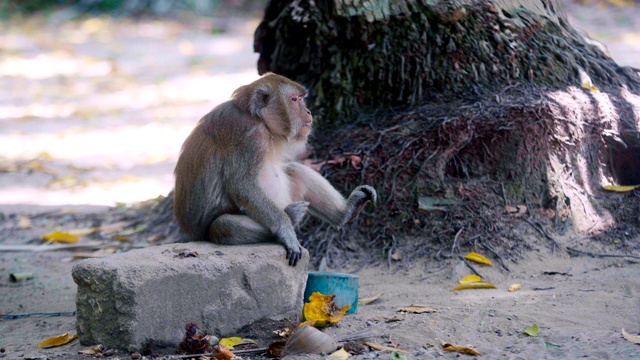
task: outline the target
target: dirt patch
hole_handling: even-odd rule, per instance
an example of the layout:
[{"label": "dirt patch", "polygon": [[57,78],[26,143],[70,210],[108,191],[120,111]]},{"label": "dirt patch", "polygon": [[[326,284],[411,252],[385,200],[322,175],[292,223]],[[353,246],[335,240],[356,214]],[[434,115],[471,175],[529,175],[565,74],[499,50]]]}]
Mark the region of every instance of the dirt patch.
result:
[{"label": "dirt patch", "polygon": [[[506,263],[510,272],[499,266],[488,267],[474,266],[483,277],[497,286],[497,290],[471,290],[450,292],[460,278],[472,272],[458,259],[435,261],[424,258],[408,267],[399,267],[395,261],[390,269],[385,263],[360,270],[360,297],[365,298],[381,293],[381,298],[369,305],[361,305],[357,314],[347,316],[336,326],[325,331],[335,337],[369,328],[375,335],[368,340],[387,345],[393,340],[400,348],[408,350],[412,358],[458,358],[455,354],[443,353],[438,339],[472,347],[489,358],[529,358],[546,359],[582,357],[628,359],[640,356],[640,346],[632,344],[623,339],[620,332],[623,327],[630,333],[638,333],[640,285],[638,260],[621,258],[601,259],[568,256],[565,252],[552,254],[541,244],[515,263]],[[70,274],[73,263],[69,252],[34,253],[25,258],[24,253],[0,253],[3,277],[0,281],[3,297],[3,313],[73,311],[75,290]],[[2,357],[9,359],[44,356],[51,359],[86,359],[90,357],[76,354],[82,348],[77,341],[63,347],[45,350],[37,348],[37,343],[48,337],[75,330],[75,317],[64,315],[56,317],[34,316],[0,321]],[[412,304],[428,305],[439,311],[429,314],[397,314],[398,309]],[[35,278],[22,283],[10,283],[7,274],[16,271],[35,271]],[[524,329],[534,323],[538,325],[541,335],[535,338],[524,335]],[[514,283],[522,284],[520,291],[508,292],[507,288]],[[389,322],[383,319],[398,317],[401,321]],[[129,354],[118,354],[127,359]],[[267,333],[256,331],[254,335]]]}]

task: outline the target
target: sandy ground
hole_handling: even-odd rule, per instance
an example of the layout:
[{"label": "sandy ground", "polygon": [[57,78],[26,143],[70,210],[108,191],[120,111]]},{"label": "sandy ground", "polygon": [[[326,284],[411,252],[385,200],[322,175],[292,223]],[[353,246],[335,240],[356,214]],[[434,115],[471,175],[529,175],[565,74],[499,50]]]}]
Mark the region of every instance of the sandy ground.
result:
[{"label": "sandy ground", "polygon": [[[0,25],[0,221],[0,245],[40,243],[32,237],[19,236],[12,214],[39,212],[79,205],[75,210],[94,211],[123,202],[135,202],[168,193],[173,184],[172,172],[180,145],[197,120],[214,105],[227,99],[233,89],[256,78],[255,63],[258,55],[251,53],[252,35],[258,20],[194,21],[189,23],[95,19],[71,23],[56,23],[55,15],[52,20],[33,19],[25,23]],[[441,352],[437,338],[477,349],[487,358],[524,359],[640,359],[640,346],[625,341],[619,332],[623,328],[634,334],[640,333],[640,264],[626,259],[570,258],[564,254],[549,254],[542,244],[517,264],[509,263],[510,273],[498,267],[478,267],[483,276],[497,285],[498,290],[449,291],[469,271],[457,261],[416,263],[410,270],[396,271],[385,266],[361,269],[361,298],[383,293],[381,298],[327,331],[337,335],[370,327],[376,335],[372,340],[383,344],[392,339],[413,358],[453,358],[459,355]],[[20,313],[74,311],[75,288],[69,273],[75,261],[68,252],[31,253],[1,252],[0,257],[0,313]],[[567,4],[570,21],[604,43],[618,63],[640,67],[640,9],[596,8]],[[74,316],[56,317],[36,316],[0,321],[0,358],[12,359],[33,358],[72,359],[81,347],[77,342],[45,351],[35,345],[47,337],[75,330]],[[428,305],[439,310],[435,313],[396,315],[397,308],[412,304]],[[9,282],[9,273],[35,271],[34,279],[18,283]],[[540,336],[533,338],[522,334],[525,328],[535,323],[540,327]],[[510,293],[506,289],[513,283],[522,283],[521,291]],[[387,323],[380,318],[403,317],[402,321]],[[224,33],[212,34],[212,28],[224,29]],[[552,271],[563,275],[544,275]]]}]

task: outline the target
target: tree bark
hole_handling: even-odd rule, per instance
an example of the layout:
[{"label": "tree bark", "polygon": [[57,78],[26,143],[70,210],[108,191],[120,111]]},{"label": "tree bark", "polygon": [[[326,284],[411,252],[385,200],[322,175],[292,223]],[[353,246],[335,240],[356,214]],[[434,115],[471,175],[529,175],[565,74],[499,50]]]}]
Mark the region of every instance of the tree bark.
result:
[{"label": "tree bark", "polygon": [[581,34],[569,25],[561,4],[556,0],[493,0],[487,1],[455,0],[350,0],[316,1],[270,1],[263,21],[255,33],[255,50],[260,53],[258,69],[261,74],[270,71],[298,80],[310,88],[313,110],[319,119],[330,122],[348,123],[362,111],[372,111],[393,106],[414,106],[432,98],[437,94],[456,95],[473,94],[519,82],[525,82],[557,87],[587,83],[600,87],[626,85],[638,90],[640,82],[632,69],[619,67],[604,53],[599,45]]}]

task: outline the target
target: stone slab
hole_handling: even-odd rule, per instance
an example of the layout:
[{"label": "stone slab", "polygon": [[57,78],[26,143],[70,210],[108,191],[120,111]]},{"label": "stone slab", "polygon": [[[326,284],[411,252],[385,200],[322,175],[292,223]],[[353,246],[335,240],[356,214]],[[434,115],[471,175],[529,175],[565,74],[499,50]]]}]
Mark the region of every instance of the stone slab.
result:
[{"label": "stone slab", "polygon": [[[296,267],[288,266],[285,249],[277,244],[265,244],[246,246],[226,246],[203,242],[193,242],[156,246],[112,255],[104,258],[83,260],[72,268],[72,276],[78,286],[77,301],[77,329],[81,344],[86,346],[101,344],[108,348],[138,351],[148,347],[156,349],[174,347],[183,339],[185,322],[195,322],[205,332],[219,337],[231,335],[244,326],[264,318],[281,318],[301,314],[309,257],[306,249]],[[197,253],[196,257],[183,256],[189,253]]]}]

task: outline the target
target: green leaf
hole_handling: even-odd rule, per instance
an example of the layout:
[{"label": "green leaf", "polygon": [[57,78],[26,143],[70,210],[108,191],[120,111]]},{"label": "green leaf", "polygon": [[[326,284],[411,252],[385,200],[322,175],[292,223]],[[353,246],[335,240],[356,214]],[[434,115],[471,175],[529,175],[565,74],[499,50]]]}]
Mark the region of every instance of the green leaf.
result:
[{"label": "green leaf", "polygon": [[401,354],[394,352],[392,356],[392,359],[395,360],[408,360],[407,356],[405,354]]},{"label": "green leaf", "polygon": [[528,327],[524,330],[525,333],[530,336],[535,337],[539,336],[539,330],[537,324],[534,323],[532,326]]}]

